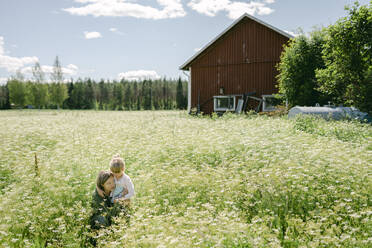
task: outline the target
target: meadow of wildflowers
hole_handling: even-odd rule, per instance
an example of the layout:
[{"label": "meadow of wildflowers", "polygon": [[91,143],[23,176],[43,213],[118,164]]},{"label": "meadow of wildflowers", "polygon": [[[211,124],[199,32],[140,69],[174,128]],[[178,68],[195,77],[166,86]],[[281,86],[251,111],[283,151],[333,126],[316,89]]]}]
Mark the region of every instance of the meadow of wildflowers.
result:
[{"label": "meadow of wildflowers", "polygon": [[[100,170],[107,170],[112,155],[118,153],[125,158],[127,171],[135,185],[136,195],[132,203],[132,214],[129,224],[122,218],[117,218],[115,225],[96,234],[99,247],[372,247],[372,125],[346,121],[326,121],[313,118],[298,118],[292,120],[253,115],[239,116],[229,114],[222,117],[192,117],[181,111],[137,112],[60,111],[0,111],[0,180],[0,247],[89,247],[89,236],[88,219],[90,212],[90,203],[96,177]],[[34,166],[37,153],[38,165]]]}]

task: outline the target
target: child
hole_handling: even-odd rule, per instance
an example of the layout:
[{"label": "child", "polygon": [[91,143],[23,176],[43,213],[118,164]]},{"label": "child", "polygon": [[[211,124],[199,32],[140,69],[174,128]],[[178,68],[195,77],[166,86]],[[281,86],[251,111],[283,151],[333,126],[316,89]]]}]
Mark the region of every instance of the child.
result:
[{"label": "child", "polygon": [[134,186],[130,178],[127,174],[123,173],[125,172],[125,164],[123,159],[117,153],[112,159],[110,163],[110,169],[111,171],[114,175],[115,185],[115,189],[111,194],[112,198],[112,202],[122,202],[126,204],[124,205],[129,205],[130,203],[130,198],[135,194],[134,190]]}]

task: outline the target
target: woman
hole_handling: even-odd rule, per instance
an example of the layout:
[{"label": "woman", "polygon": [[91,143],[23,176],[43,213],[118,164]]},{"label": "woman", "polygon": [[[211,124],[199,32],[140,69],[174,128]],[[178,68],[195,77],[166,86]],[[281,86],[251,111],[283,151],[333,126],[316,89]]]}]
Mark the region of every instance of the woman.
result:
[{"label": "woman", "polygon": [[[110,226],[112,222],[111,218],[117,214],[116,209],[110,198],[110,194],[115,188],[114,176],[111,172],[107,171],[101,171],[98,175],[96,185],[97,186],[92,198],[92,207],[93,213],[91,217],[90,222],[92,229],[100,229],[101,227],[105,227]],[[99,192],[97,188],[101,190]]]}]

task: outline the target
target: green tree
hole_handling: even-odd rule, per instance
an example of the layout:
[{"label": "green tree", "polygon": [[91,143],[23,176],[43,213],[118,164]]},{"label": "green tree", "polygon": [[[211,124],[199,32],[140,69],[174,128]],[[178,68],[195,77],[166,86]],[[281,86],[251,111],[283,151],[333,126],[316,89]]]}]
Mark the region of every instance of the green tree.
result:
[{"label": "green tree", "polygon": [[160,80],[154,80],[152,86],[152,99],[153,107],[156,111],[157,110],[161,109],[162,105],[161,107],[161,87]]},{"label": "green tree", "polygon": [[113,109],[123,110],[123,101],[124,97],[123,90],[123,86],[122,84],[117,82],[118,83],[114,83],[113,94]]},{"label": "green tree", "polygon": [[32,67],[32,71],[33,77],[35,82],[40,83],[44,83],[45,81],[45,74],[42,69],[39,62],[36,62],[33,68]]},{"label": "green tree", "polygon": [[92,81],[90,78],[88,78],[85,83],[85,86],[83,102],[83,108],[86,109],[90,109],[94,108],[95,103],[96,99],[95,98],[95,94]]},{"label": "green tree", "polygon": [[39,83],[35,82],[31,82],[28,84],[29,90],[29,98],[30,104],[40,109],[44,106],[46,106],[48,102],[48,85],[46,84]]},{"label": "green tree", "polygon": [[98,84],[99,94],[98,93],[99,97],[98,99],[99,103],[99,109],[106,109],[109,102],[109,93],[108,84],[104,82],[103,78]]},{"label": "green tree", "polygon": [[72,93],[74,88],[74,84],[72,80],[70,83],[69,82],[67,87],[68,89],[68,97],[64,103],[64,108],[73,109],[74,109],[74,105],[72,97]]},{"label": "green tree", "polygon": [[26,84],[22,81],[19,80],[15,78],[12,78],[9,82],[8,80],[9,97],[10,103],[15,104],[18,108],[22,108],[25,106],[26,102],[26,98],[28,93],[27,90]]},{"label": "green tree", "polygon": [[58,56],[56,56],[56,57],[53,68],[53,72],[51,73],[51,77],[52,83],[49,88],[49,92],[51,100],[51,102],[57,106],[57,110],[59,108],[67,98],[68,96],[68,92],[67,87],[63,82],[63,74],[61,64],[58,58]]},{"label": "green tree", "polygon": [[115,110],[116,106],[114,100],[115,99],[114,96],[114,85],[118,82],[112,81],[114,82],[107,81],[106,85],[108,97],[108,101],[106,109],[108,109]]},{"label": "green tree", "polygon": [[8,82],[7,84],[0,86],[0,109],[10,109],[9,91],[8,86]]},{"label": "green tree", "polygon": [[39,63],[40,62],[36,62],[34,67],[32,68],[33,78],[34,76],[34,81],[29,84],[30,99],[30,103],[34,106],[39,108],[40,109],[41,107],[46,105],[48,101],[48,87],[45,83],[45,75]]},{"label": "green tree", "polygon": [[53,68],[53,72],[51,74],[51,81],[55,83],[62,83],[63,81],[63,73],[61,64],[59,60],[58,56],[56,56]]},{"label": "green tree", "polygon": [[48,91],[50,96],[51,102],[57,106],[57,109],[59,109],[59,107],[63,105],[63,103],[68,97],[68,93],[67,86],[63,83],[51,83],[49,86]]},{"label": "green tree", "polygon": [[124,102],[124,106],[126,110],[131,110],[132,108],[132,103],[133,97],[132,97],[133,95],[131,83],[126,83],[125,85]]},{"label": "green tree", "polygon": [[291,40],[289,44],[285,47],[281,57],[280,62],[277,67],[279,72],[277,77],[279,84],[279,93],[282,94],[283,98],[287,99],[289,104],[293,106],[296,105],[304,105],[311,106],[316,104],[314,103],[319,103],[323,104],[327,99],[317,90],[318,86],[314,70],[324,68],[324,62],[322,58],[322,53],[323,45],[325,42],[324,31],[319,30],[311,33],[309,38],[304,35],[301,35]]},{"label": "green tree", "polygon": [[169,94],[169,88],[168,83],[165,79],[161,81],[163,81],[162,91],[163,101],[164,110],[165,109],[170,109]]},{"label": "green tree", "polygon": [[187,109],[188,105],[188,83],[187,81],[183,81],[183,85],[184,85],[183,89],[184,89],[183,93],[184,97],[184,104],[183,109]]},{"label": "green tree", "polygon": [[132,93],[133,91],[132,96],[132,109],[135,110],[140,110],[139,98],[138,85],[137,81],[133,82],[132,83],[133,87],[131,88],[133,88]]},{"label": "green tree", "polygon": [[143,83],[142,88],[142,92],[144,99],[143,106],[145,110],[151,110],[152,108],[152,81],[150,80],[144,80]]},{"label": "green tree", "polygon": [[183,83],[180,77],[177,82],[176,99],[176,104],[178,109],[185,109],[185,98],[186,100],[184,93],[183,87]]},{"label": "green tree", "polygon": [[79,80],[74,84],[72,92],[70,98],[71,96],[71,100],[74,109],[82,109],[83,105],[84,105],[83,101],[84,89],[84,85],[80,78]]},{"label": "green tree", "polygon": [[369,5],[361,6],[356,2],[354,6],[345,8],[348,12],[348,16],[340,19],[333,25],[329,26],[327,30],[327,38],[323,52],[323,56],[325,63],[325,68],[317,69],[316,76],[319,82],[319,90],[324,93],[330,96],[334,102],[347,105],[353,105],[364,111],[372,113],[372,81],[370,76],[372,68],[371,64],[372,58],[372,0]]}]

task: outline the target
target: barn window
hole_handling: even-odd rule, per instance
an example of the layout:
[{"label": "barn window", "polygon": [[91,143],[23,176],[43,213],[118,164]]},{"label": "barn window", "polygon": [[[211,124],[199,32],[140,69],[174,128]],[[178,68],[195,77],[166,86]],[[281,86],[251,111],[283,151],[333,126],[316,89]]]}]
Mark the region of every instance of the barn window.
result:
[{"label": "barn window", "polygon": [[234,111],[235,109],[235,96],[214,96],[214,111]]},{"label": "barn window", "polygon": [[275,111],[277,105],[280,104],[280,100],[278,99],[273,95],[262,95],[263,101],[262,111],[265,112],[271,111]]}]

